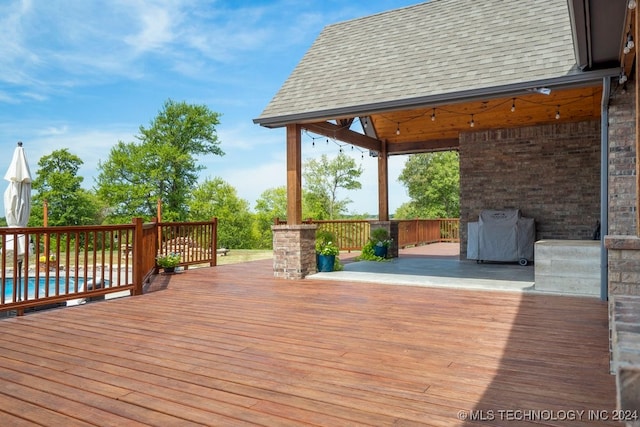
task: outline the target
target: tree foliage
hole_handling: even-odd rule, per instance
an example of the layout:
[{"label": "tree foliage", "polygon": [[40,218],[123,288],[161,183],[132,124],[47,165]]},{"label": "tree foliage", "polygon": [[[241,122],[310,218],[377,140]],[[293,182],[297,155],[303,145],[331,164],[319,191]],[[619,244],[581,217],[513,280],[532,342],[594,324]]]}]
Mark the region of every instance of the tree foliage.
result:
[{"label": "tree foliage", "polygon": [[271,228],[275,218],[286,220],[287,212],[287,193],[285,185],[280,187],[270,188],[264,191],[256,201],[254,219],[254,233],[257,239],[256,243],[259,248],[272,248],[272,232]]},{"label": "tree foliage", "polygon": [[198,221],[208,220],[214,217],[218,217],[218,246],[228,248],[253,248],[255,239],[252,233],[253,216],[249,210],[249,203],[245,200],[238,197],[236,189],[221,178],[217,177],[213,179],[207,179],[196,188],[189,203],[189,220]]},{"label": "tree foliage", "polygon": [[460,204],[459,199],[460,178],[459,173],[459,154],[454,151],[444,152],[415,154],[410,156],[406,162],[398,180],[406,186],[411,201],[404,204],[396,211],[395,217],[399,219],[420,217],[425,218],[454,218],[459,217]]},{"label": "tree foliage", "polygon": [[79,157],[71,153],[66,149],[60,149],[42,157],[37,164],[39,168],[32,183],[32,188],[35,194],[32,198],[31,224],[35,226],[44,226],[44,204],[46,200],[48,207],[48,226],[69,226],[97,224],[101,222],[102,205],[95,195],[81,187],[84,178],[78,175],[78,171],[83,162]]},{"label": "tree foliage", "polygon": [[357,166],[355,160],[342,152],[337,157],[331,160],[324,154],[319,160],[311,159],[305,163],[303,173],[305,194],[303,210],[315,219],[336,219],[346,212],[347,205],[352,201],[348,198],[338,199],[338,191],[360,189],[362,185],[358,180],[363,171],[361,167]]},{"label": "tree foliage", "polygon": [[107,160],[99,165],[99,174],[97,180],[97,192],[112,208],[111,217],[129,221],[132,216],[153,217],[157,215],[156,209],[158,199],[162,200],[163,212],[163,221],[182,221],[188,218],[188,204],[193,188],[197,185],[198,173],[204,168],[196,162],[200,155],[224,155],[216,134],[216,127],[219,123],[219,114],[211,111],[206,105],[194,105],[168,100],[148,128],[141,126],[137,142],[126,143],[121,141],[112,149]]}]

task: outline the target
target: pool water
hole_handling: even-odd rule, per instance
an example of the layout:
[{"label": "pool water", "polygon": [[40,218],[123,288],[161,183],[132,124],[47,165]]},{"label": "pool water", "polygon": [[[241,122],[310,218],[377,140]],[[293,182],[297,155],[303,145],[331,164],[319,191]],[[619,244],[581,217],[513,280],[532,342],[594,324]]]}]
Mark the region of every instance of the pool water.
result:
[{"label": "pool water", "polygon": [[[47,287],[49,296],[59,295],[63,295],[67,293],[66,277],[60,277],[57,281],[55,277],[50,277],[47,285],[47,281],[45,277],[39,277],[38,284],[38,298],[46,297]],[[7,303],[13,301],[13,288],[14,284],[12,278],[6,278],[4,282],[4,299]],[[72,278],[68,278],[68,293],[72,293],[84,290],[84,278],[78,278],[77,282]],[[36,299],[36,281],[35,277],[28,277],[28,299]],[[20,299],[24,300],[24,281],[20,282],[21,289],[17,290],[17,295],[21,297]],[[0,279],[0,286],[2,282]]]}]

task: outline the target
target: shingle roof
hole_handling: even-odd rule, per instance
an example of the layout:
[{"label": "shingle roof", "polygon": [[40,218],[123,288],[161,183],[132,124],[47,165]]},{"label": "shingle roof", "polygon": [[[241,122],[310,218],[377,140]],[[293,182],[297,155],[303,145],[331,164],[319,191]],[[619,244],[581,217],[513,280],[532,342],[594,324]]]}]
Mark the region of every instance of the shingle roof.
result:
[{"label": "shingle roof", "polygon": [[327,26],[322,32],[256,122],[263,123],[275,118],[301,114],[320,117],[327,111],[422,97],[561,77],[577,71],[568,9],[566,0],[433,0],[429,2]]}]

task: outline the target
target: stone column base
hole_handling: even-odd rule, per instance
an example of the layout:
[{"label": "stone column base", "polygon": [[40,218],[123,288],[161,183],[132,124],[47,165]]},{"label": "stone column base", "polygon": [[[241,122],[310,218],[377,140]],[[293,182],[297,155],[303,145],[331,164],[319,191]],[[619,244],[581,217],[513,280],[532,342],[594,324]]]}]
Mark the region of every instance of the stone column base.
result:
[{"label": "stone column base", "polygon": [[315,236],[317,225],[313,224],[303,224],[299,225],[276,225],[272,226],[273,235],[274,273],[274,277],[288,279],[301,279],[316,272]]}]

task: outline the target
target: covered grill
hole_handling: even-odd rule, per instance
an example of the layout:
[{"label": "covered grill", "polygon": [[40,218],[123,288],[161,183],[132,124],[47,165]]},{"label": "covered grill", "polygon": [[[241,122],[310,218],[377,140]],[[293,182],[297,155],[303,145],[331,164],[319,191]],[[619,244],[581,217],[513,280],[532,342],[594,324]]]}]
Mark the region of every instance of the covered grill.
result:
[{"label": "covered grill", "polygon": [[478,222],[468,222],[467,258],[479,261],[519,262],[522,266],[533,260],[535,236],[535,222],[533,218],[526,218],[521,216],[520,210],[483,210],[480,215]]}]

